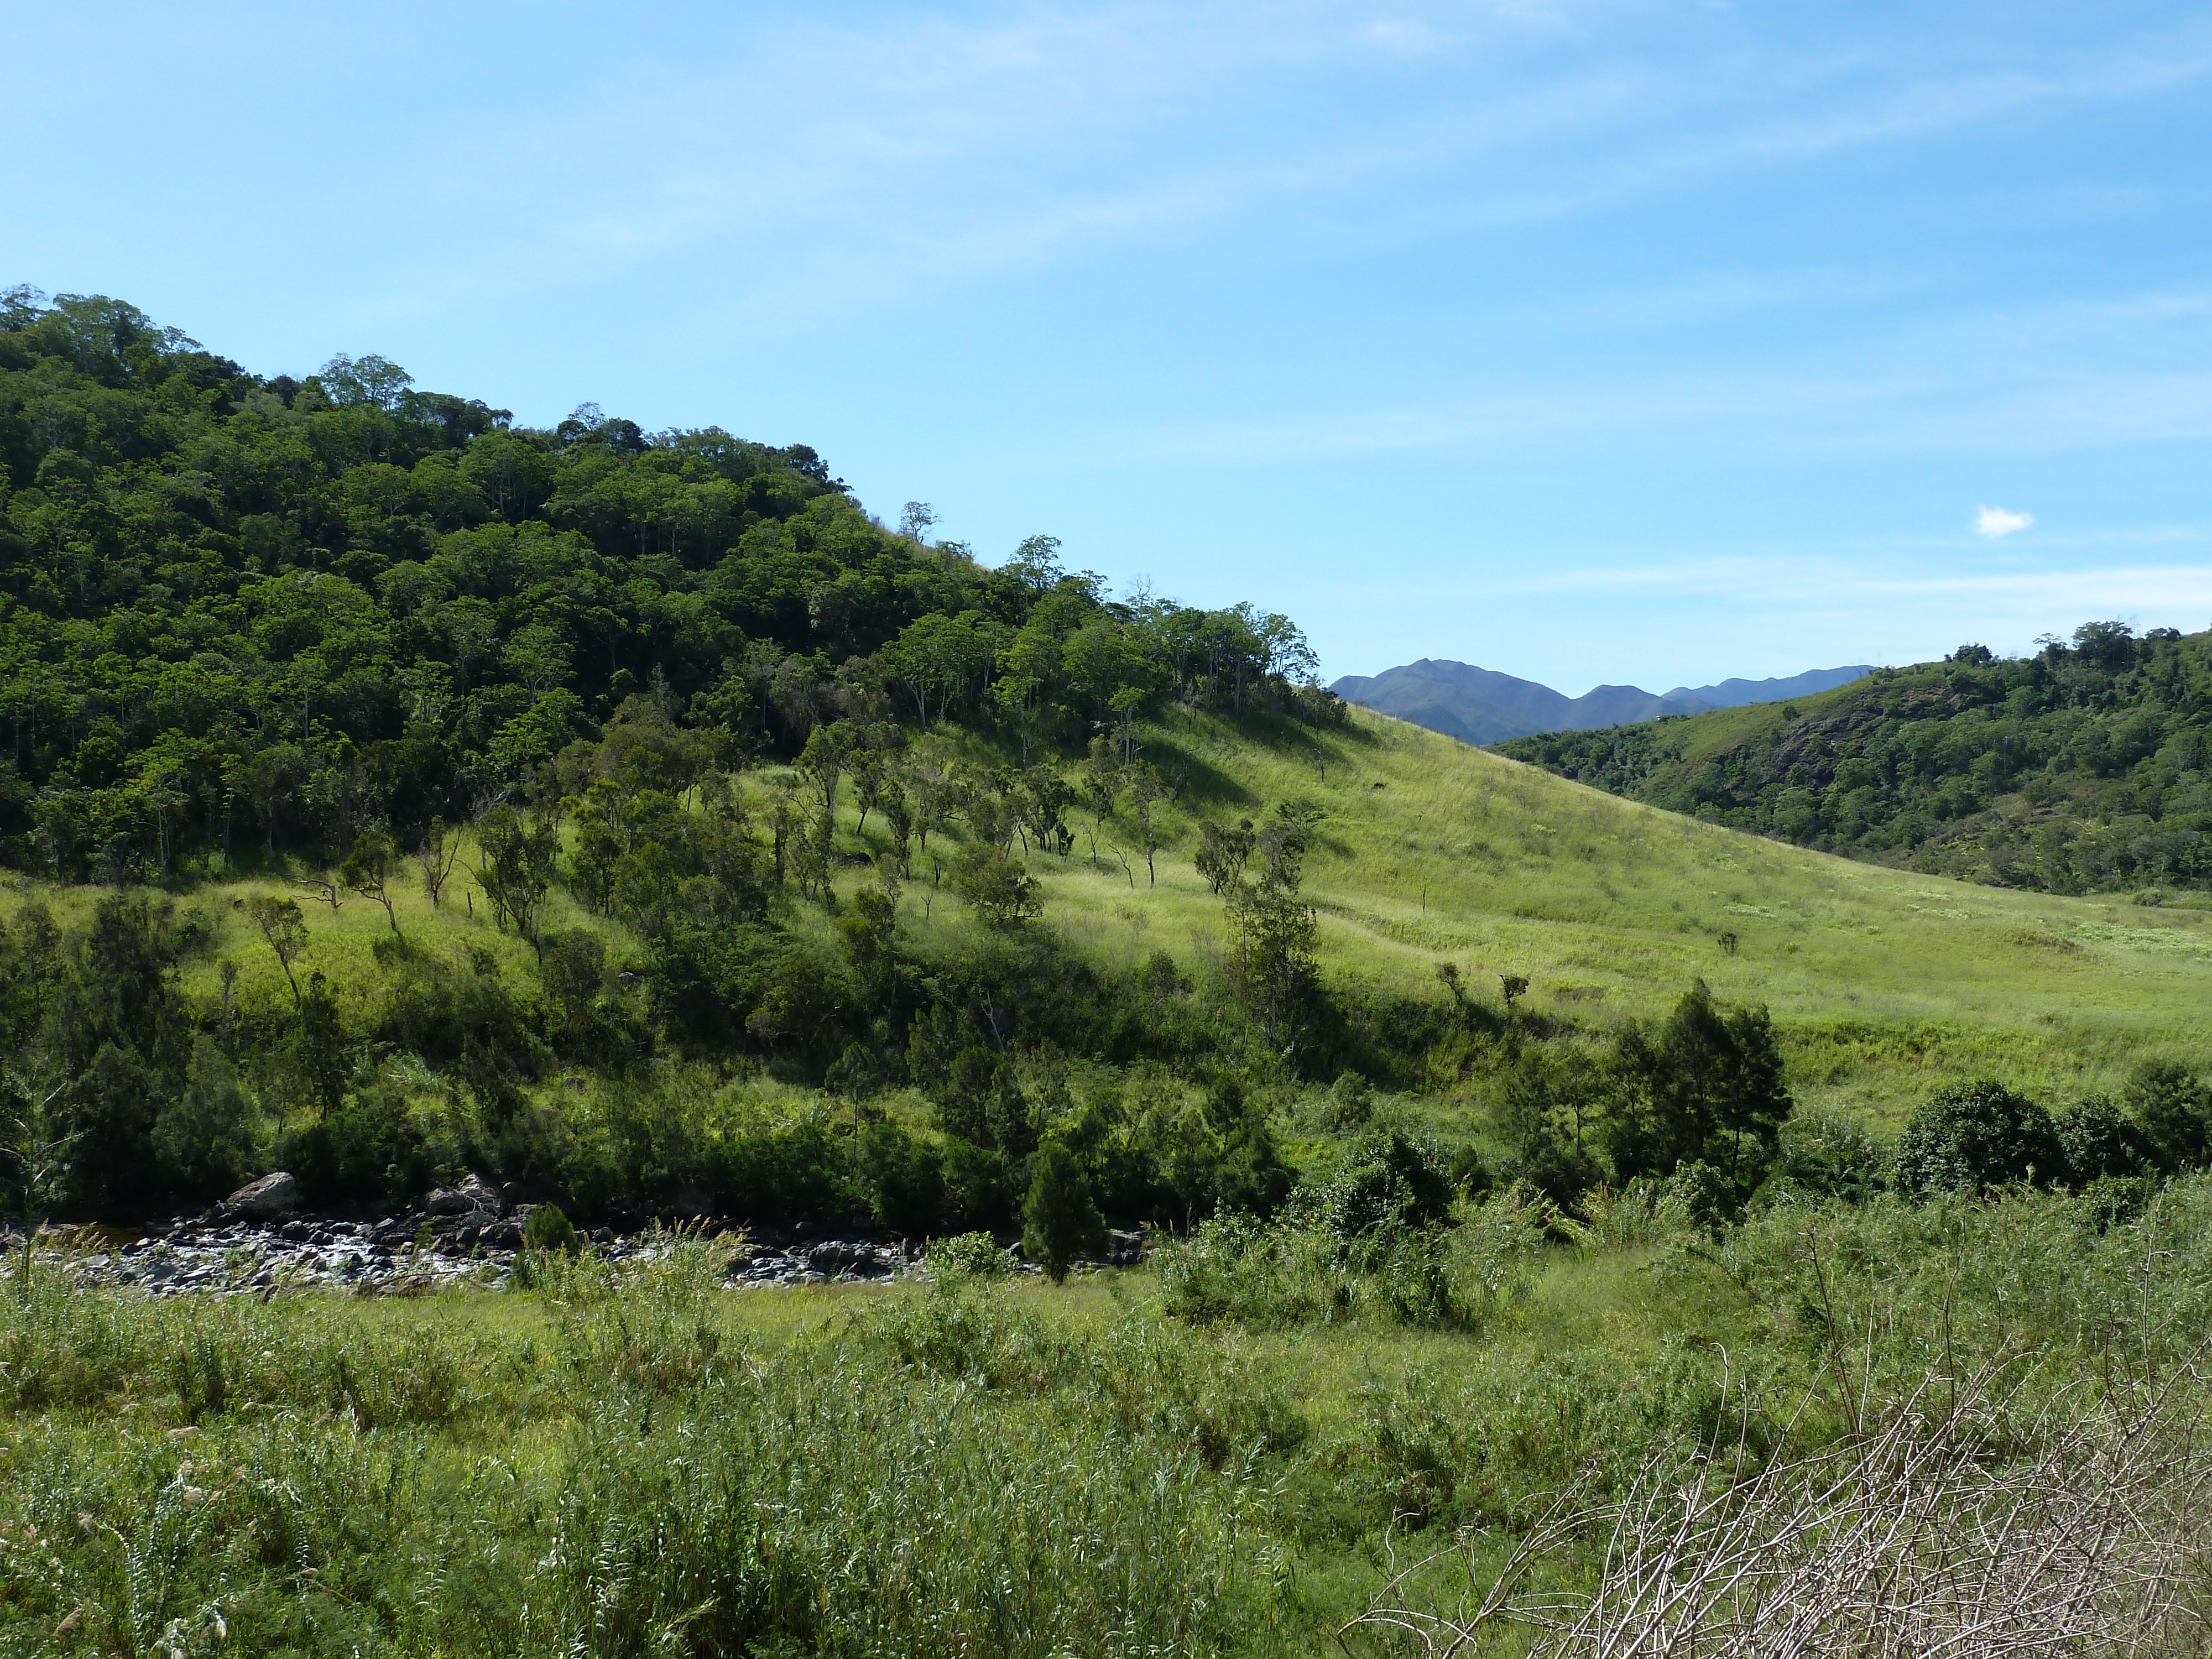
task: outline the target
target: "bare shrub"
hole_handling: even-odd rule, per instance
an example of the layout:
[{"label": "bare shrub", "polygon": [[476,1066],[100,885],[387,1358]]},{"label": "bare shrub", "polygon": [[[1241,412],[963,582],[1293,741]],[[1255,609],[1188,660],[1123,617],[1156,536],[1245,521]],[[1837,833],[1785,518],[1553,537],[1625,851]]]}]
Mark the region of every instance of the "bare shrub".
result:
[{"label": "bare shrub", "polygon": [[[2000,1659],[2202,1651],[2204,1631],[2190,1598],[2203,1579],[2212,1464],[2190,1432],[2203,1401],[2192,1371],[2167,1387],[2125,1386],[2091,1402],[2067,1391],[2021,1425],[2017,1397],[1978,1385],[1944,1404],[1932,1386],[1875,1431],[1732,1480],[1729,1455],[1652,1462],[1616,1503],[1583,1506],[1572,1492],[1483,1581],[1474,1570],[1481,1540],[1475,1535],[1394,1576],[1365,1613],[1339,1632],[1347,1653],[1355,1638],[1381,1638],[1432,1656],[1472,1655],[1503,1647],[1547,1659],[1795,1659],[1847,1655],[1855,1659]],[[1530,1587],[1539,1560],[1602,1540],[1602,1564],[1589,1591],[1547,1594]],[[1454,1569],[1469,1587],[1448,1612],[1416,1593]]]}]

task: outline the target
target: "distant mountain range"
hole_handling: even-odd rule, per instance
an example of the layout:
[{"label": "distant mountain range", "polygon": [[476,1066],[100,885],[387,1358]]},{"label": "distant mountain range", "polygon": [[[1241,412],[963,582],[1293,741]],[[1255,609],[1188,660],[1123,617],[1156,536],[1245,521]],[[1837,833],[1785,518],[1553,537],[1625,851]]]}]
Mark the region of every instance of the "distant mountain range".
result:
[{"label": "distant mountain range", "polygon": [[1346,676],[1330,688],[1343,699],[1480,746],[1545,732],[1589,730],[1814,694],[1850,683],[1872,672],[1869,665],[1844,666],[1757,681],[1734,678],[1699,688],[1680,687],[1656,695],[1633,686],[1601,686],[1572,699],[1544,685],[1460,662],[1423,659],[1372,677]]}]

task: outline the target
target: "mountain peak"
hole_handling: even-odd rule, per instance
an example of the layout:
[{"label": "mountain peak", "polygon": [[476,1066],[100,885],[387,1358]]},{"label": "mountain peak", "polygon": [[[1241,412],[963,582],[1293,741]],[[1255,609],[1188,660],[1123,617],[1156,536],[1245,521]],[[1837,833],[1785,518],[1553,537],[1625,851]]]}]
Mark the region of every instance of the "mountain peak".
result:
[{"label": "mountain peak", "polygon": [[1758,681],[1734,678],[1699,688],[1680,687],[1656,695],[1631,684],[1604,684],[1573,699],[1548,687],[1474,665],[1446,659],[1422,659],[1371,677],[1346,676],[1331,687],[1342,698],[1480,746],[1548,732],[1588,730],[1811,694],[1849,683],[1872,671],[1869,665],[1850,665]]}]

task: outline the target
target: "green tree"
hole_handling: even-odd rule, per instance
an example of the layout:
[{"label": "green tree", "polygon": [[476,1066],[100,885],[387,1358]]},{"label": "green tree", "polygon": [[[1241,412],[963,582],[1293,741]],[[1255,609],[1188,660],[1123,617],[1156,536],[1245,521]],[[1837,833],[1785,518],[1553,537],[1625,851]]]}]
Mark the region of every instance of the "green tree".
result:
[{"label": "green tree", "polygon": [[380,830],[370,830],[357,836],[341,866],[340,879],[355,891],[378,903],[384,910],[393,934],[398,934],[395,906],[387,884],[398,859],[398,850],[390,836]]},{"label": "green tree", "polygon": [[506,805],[491,807],[478,821],[479,882],[498,919],[542,952],[540,929],[544,904],[550,890],[558,842],[556,829],[550,818],[536,814],[527,817]]},{"label": "green tree", "polygon": [[280,964],[298,1007],[301,993],[292,965],[305,951],[309,935],[297,901],[256,894],[247,899],[244,908]]},{"label": "green tree", "polygon": [[1056,1140],[1048,1140],[1037,1151],[1023,1210],[1024,1255],[1042,1267],[1054,1284],[1063,1284],[1073,1262],[1086,1255],[1095,1256],[1103,1251],[1104,1223],[1091,1196],[1079,1159]]},{"label": "green tree", "polygon": [[890,963],[896,933],[896,902],[889,894],[865,890],[854,896],[852,910],[838,922],[841,941],[856,974],[864,984],[872,987],[880,984]]},{"label": "green tree", "polygon": [[173,1190],[203,1199],[219,1198],[244,1182],[252,1167],[252,1149],[247,1103],[235,1068],[213,1037],[204,1033],[196,1037],[182,1094],[157,1114],[153,1133],[153,1146]]},{"label": "green tree", "polygon": [[1972,1192],[2020,1182],[2049,1185],[2068,1179],[2064,1147],[2051,1114],[2039,1103],[1989,1079],[1939,1091],[1912,1114],[1899,1139],[1896,1154],[1897,1179],[1906,1191],[1957,1190]]},{"label": "green tree", "polygon": [[1780,1129],[1793,1109],[1769,1014],[1762,1006],[1723,1011],[1701,980],[1693,985],[1656,1030],[1632,1024],[1618,1040],[1613,1063],[1619,1090],[1607,1128],[1607,1150],[1621,1176],[1671,1174],[1678,1164],[1704,1160],[1723,1171],[1744,1193],[1757,1184],[1778,1150]]},{"label": "green tree", "polygon": [[1255,848],[1256,839],[1250,819],[1241,820],[1231,829],[1209,819],[1200,823],[1200,845],[1194,856],[1195,870],[1218,897],[1241,881],[1243,870]]},{"label": "green tree", "polygon": [[1042,884],[1028,874],[1021,860],[1010,856],[1003,848],[978,840],[962,846],[952,861],[950,882],[955,891],[969,903],[989,927],[1010,931],[1042,914]]}]

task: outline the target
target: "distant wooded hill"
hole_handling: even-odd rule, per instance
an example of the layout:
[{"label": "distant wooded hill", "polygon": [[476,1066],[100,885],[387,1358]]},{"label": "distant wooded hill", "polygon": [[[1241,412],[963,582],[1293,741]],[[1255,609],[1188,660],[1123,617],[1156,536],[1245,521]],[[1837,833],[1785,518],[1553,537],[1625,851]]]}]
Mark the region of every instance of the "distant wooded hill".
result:
[{"label": "distant wooded hill", "polygon": [[1975,880],[2059,891],[2212,886],[2212,634],[2155,629],[2139,638],[2120,623],[2093,623],[2031,658],[2002,660],[1981,646],[1965,647],[1942,662],[1887,671],[1810,698],[1595,731],[1530,737],[1499,744],[1501,752],[1621,795],[1820,849]]},{"label": "distant wooded hill", "polygon": [[1330,688],[1341,698],[1475,744],[1485,745],[1544,732],[1576,732],[1810,695],[1850,683],[1872,672],[1866,665],[1816,670],[1790,678],[1753,681],[1735,678],[1698,688],[1680,687],[1656,695],[1633,686],[1601,686],[1575,699],[1540,684],[1467,664],[1425,659],[1372,677],[1345,677]]}]

